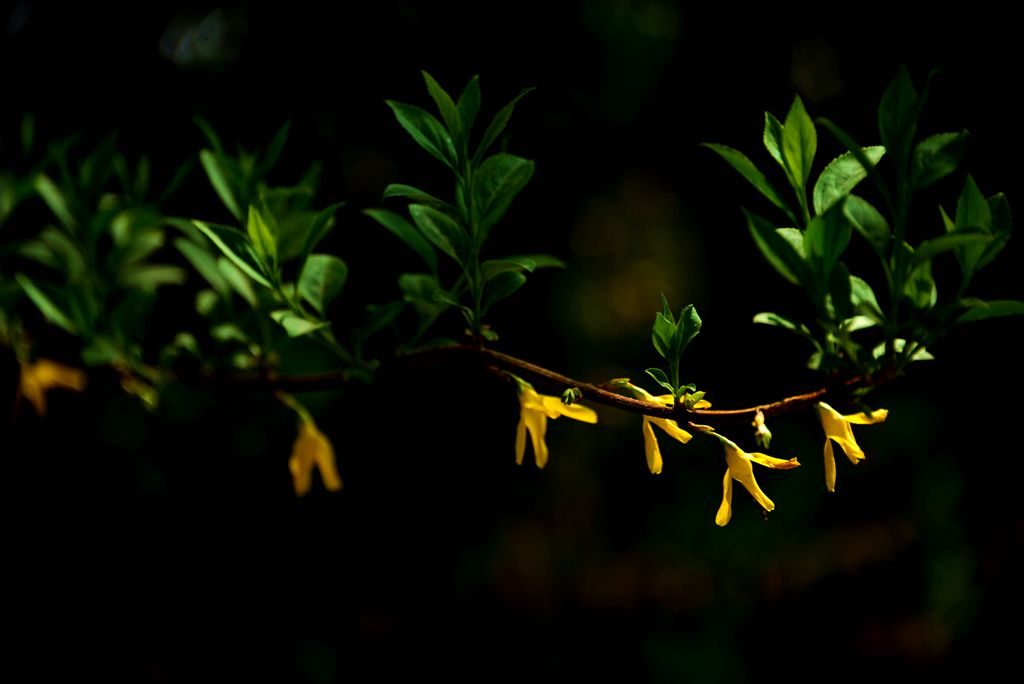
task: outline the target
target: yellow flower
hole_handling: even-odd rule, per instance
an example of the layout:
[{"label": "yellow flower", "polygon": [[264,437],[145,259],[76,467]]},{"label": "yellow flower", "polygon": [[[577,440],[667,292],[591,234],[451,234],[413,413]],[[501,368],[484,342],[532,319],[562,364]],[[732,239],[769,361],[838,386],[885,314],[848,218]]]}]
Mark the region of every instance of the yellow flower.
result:
[{"label": "yellow flower", "polygon": [[46,358],[40,358],[35,363],[21,362],[20,379],[18,393],[33,405],[38,415],[45,416],[47,409],[46,392],[51,389],[58,388],[82,392],[86,385],[86,373],[80,369],[72,368]]},{"label": "yellow flower", "polygon": [[832,444],[833,440],[838,443],[851,462],[855,465],[866,457],[858,445],[852,433],[851,424],[873,424],[885,421],[889,411],[885,409],[876,410],[869,413],[860,413],[844,416],[840,414],[826,403],[819,402],[816,407],[826,438],[824,449],[825,476],[827,489],[831,492],[835,492],[836,468]]},{"label": "yellow flower", "polygon": [[739,481],[766,511],[773,511],[775,506],[771,499],[761,490],[754,476],[752,462],[774,469],[791,469],[800,465],[796,458],[786,460],[776,458],[760,453],[746,453],[730,440],[716,433],[712,433],[722,442],[728,467],[723,480],[723,499],[716,516],[716,525],[725,526],[731,518],[732,505],[733,480]]},{"label": "yellow flower", "polygon": [[300,424],[299,433],[294,443],[289,463],[289,468],[293,477],[293,483],[296,494],[302,497],[312,489],[312,473],[314,466],[318,469],[325,487],[332,492],[342,489],[342,481],[337,470],[334,452],[331,442],[317,427],[311,419],[303,419]]},{"label": "yellow flower", "polygon": [[[643,427],[646,460],[651,473],[658,474],[662,473],[663,461],[653,427],[656,425],[678,441],[685,444],[692,439],[692,435],[679,427],[675,420],[649,416],[644,416]],[[639,387],[631,386],[640,399],[670,407],[674,405],[674,399],[672,395],[653,396]],[[694,408],[706,408],[711,406],[710,402],[702,399],[694,404]]]},{"label": "yellow flower", "polygon": [[516,462],[521,465],[525,452],[527,430],[530,435],[537,468],[544,468],[547,462],[549,453],[545,440],[545,436],[548,418],[554,419],[563,416],[591,424],[597,423],[597,415],[593,410],[577,403],[567,406],[558,397],[539,394],[527,383],[515,377],[518,387],[521,412],[516,435]]}]

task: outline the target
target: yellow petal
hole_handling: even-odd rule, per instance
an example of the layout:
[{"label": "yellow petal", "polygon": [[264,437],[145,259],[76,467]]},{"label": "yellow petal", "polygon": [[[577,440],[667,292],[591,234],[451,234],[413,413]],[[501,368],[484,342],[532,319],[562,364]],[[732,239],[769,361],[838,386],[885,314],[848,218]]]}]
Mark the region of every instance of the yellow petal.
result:
[{"label": "yellow petal", "polygon": [[524,457],[526,442],[526,425],[525,420],[521,417],[517,427],[515,444],[516,464],[521,465]]},{"label": "yellow petal", "polygon": [[702,399],[693,404],[692,408],[697,409],[704,409],[711,408],[712,404],[708,400]]},{"label": "yellow petal", "polygon": [[648,466],[652,474],[661,474],[663,466],[663,461],[655,434],[651,425],[651,418],[645,417],[643,423],[643,430],[645,445],[645,453]]},{"label": "yellow petal", "polygon": [[868,413],[860,413],[843,416],[844,420],[854,424],[874,424],[884,422],[888,415],[888,409],[879,409]]},{"label": "yellow petal", "polygon": [[824,448],[824,463],[826,484],[828,491],[834,493],[835,489],[836,475],[836,465],[831,440],[827,437]]},{"label": "yellow petal", "polygon": [[575,420],[595,425],[598,421],[598,417],[595,411],[590,408],[577,403],[570,406],[566,406],[559,401],[559,409],[562,415]]},{"label": "yellow petal", "polygon": [[548,449],[545,440],[547,418],[544,413],[535,411],[524,412],[524,418],[526,422],[526,426],[529,431],[534,452],[535,462],[538,468],[544,469],[548,460]]},{"label": "yellow petal", "polygon": [[86,375],[84,371],[64,365],[46,358],[40,358],[34,363],[21,363],[21,372],[19,384],[19,393],[32,404],[38,415],[43,416],[47,412],[46,392],[51,389],[58,388],[74,391],[83,391],[86,386]]},{"label": "yellow petal", "polygon": [[333,447],[331,443],[312,421],[304,420],[300,426],[289,461],[289,469],[293,477],[293,486],[297,496],[304,496],[312,489],[312,471],[315,466],[320,472],[325,488],[331,491],[341,490],[342,482],[337,470]]},{"label": "yellow petal", "polygon": [[745,454],[749,459],[761,465],[775,469],[792,469],[800,465],[796,458],[786,459],[781,459],[769,456],[765,454],[757,452],[750,452]]},{"label": "yellow petal", "polygon": [[678,425],[675,421],[668,419],[651,417],[647,419],[657,425],[675,439],[685,444],[692,439],[692,435],[688,432],[678,427]]},{"label": "yellow petal", "polygon": [[866,458],[864,453],[851,435],[850,437],[831,436],[831,439],[835,441],[841,448],[851,462],[855,465]]},{"label": "yellow petal", "polygon": [[725,526],[730,521],[732,513],[731,507],[732,495],[732,477],[729,469],[727,467],[723,482],[723,498],[717,513],[715,523],[719,526]]},{"label": "yellow petal", "polygon": [[757,502],[768,511],[774,510],[775,505],[772,501],[760,488],[754,476],[750,458],[740,448],[730,441],[720,437],[725,449],[727,463],[733,478],[742,484]]}]

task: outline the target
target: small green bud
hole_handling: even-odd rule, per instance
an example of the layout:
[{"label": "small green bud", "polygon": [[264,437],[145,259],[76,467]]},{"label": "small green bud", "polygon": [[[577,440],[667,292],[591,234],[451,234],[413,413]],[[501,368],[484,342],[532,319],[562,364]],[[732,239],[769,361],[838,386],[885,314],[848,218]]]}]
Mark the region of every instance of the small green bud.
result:
[{"label": "small green bud", "polygon": [[765,449],[769,448],[770,442],[772,438],[772,434],[766,425],[764,415],[762,411],[758,410],[752,423],[755,430],[755,441],[760,447]]},{"label": "small green bud", "polygon": [[567,406],[571,406],[582,399],[583,393],[579,388],[574,387],[567,389],[562,393],[561,398],[562,403]]}]

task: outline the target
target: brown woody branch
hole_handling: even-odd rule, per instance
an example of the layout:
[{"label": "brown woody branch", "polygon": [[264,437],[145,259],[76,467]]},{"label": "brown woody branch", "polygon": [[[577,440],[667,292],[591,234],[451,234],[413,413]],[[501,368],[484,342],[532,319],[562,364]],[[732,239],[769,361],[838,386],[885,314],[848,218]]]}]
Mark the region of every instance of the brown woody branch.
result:
[{"label": "brown woody branch", "polygon": [[[486,348],[467,345],[454,345],[420,352],[404,357],[408,362],[417,364],[453,361],[478,365],[493,372],[511,372],[535,384],[558,393],[570,388],[579,388],[585,400],[630,412],[680,421],[690,421],[714,425],[752,421],[758,410],[767,417],[787,413],[808,407],[827,398],[836,401],[846,399],[858,388],[877,386],[894,378],[898,373],[883,372],[873,376],[859,376],[827,385],[813,391],[786,397],[775,401],[737,409],[686,409],[681,406],[669,407],[618,394],[611,385],[583,382],[510,355]],[[329,372],[297,376],[268,373],[248,376],[226,376],[222,379],[240,389],[270,389],[280,391],[318,391],[336,389],[352,379],[344,372]],[[216,383],[217,377],[207,379]]]}]

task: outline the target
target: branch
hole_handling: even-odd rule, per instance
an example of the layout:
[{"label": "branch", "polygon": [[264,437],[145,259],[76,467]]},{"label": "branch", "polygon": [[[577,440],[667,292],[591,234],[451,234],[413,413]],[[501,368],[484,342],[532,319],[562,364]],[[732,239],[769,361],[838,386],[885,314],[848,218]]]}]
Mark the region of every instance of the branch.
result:
[{"label": "branch", "polygon": [[[881,385],[898,376],[897,371],[883,372],[873,376],[858,376],[805,393],[789,396],[775,401],[737,409],[686,409],[681,406],[670,407],[628,397],[614,391],[611,385],[582,382],[519,358],[486,348],[467,345],[454,345],[414,353],[404,358],[407,362],[417,365],[428,363],[455,361],[466,363],[497,373],[512,372],[532,382],[557,392],[570,388],[579,388],[585,400],[629,412],[679,421],[719,424],[751,422],[758,410],[767,417],[800,410],[832,396],[845,400],[856,389]],[[224,383],[240,389],[267,389],[281,391],[319,391],[336,389],[352,380],[344,370],[306,375],[281,375],[270,373],[255,375],[207,376],[203,383]]]}]

